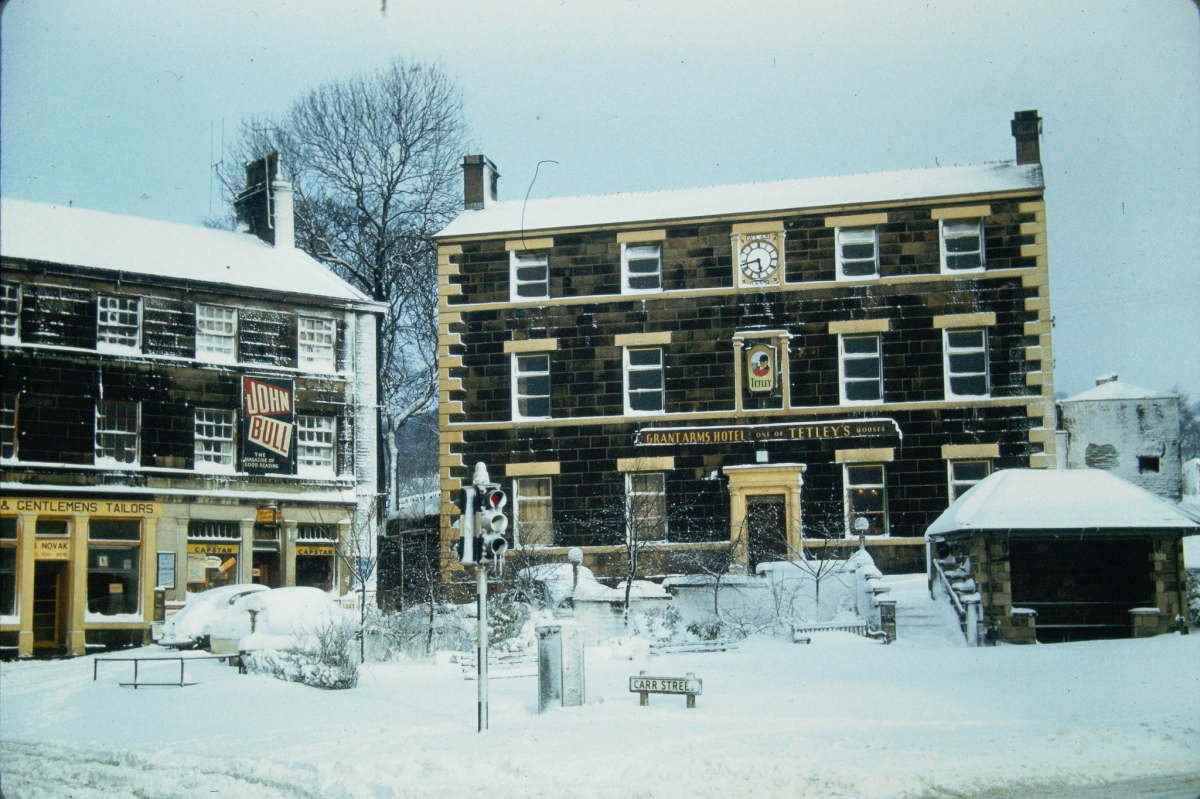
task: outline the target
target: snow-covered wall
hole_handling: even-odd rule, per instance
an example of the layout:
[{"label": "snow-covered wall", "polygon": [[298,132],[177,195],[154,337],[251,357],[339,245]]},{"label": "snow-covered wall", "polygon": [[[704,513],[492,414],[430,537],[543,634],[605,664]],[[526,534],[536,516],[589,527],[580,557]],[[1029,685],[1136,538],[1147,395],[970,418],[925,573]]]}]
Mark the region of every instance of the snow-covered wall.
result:
[{"label": "snow-covered wall", "polygon": [[1180,500],[1182,486],[1179,409],[1179,398],[1172,395],[1161,394],[1148,397],[1063,401],[1060,406],[1061,424],[1068,434],[1066,465],[1068,469],[1091,468],[1102,469],[1171,501]]}]

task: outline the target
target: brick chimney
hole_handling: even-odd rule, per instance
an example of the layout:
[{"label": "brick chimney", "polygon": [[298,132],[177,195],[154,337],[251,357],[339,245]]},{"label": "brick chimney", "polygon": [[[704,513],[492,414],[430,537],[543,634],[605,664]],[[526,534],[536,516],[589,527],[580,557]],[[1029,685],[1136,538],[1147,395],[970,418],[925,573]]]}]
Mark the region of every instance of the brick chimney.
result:
[{"label": "brick chimney", "polygon": [[1011,123],[1012,134],[1016,141],[1016,161],[1017,165],[1040,163],[1040,146],[1041,120],[1036,109],[1016,112]]},{"label": "brick chimney", "polygon": [[294,249],[294,209],[292,185],[279,177],[279,153],[272,152],[261,158],[245,164],[246,188],[235,197],[234,204],[237,220],[247,225],[248,231],[278,249]]},{"label": "brick chimney", "polygon": [[494,163],[482,154],[464,156],[462,163],[464,182],[464,208],[468,210],[481,210],[498,199],[498,180],[500,176]]}]

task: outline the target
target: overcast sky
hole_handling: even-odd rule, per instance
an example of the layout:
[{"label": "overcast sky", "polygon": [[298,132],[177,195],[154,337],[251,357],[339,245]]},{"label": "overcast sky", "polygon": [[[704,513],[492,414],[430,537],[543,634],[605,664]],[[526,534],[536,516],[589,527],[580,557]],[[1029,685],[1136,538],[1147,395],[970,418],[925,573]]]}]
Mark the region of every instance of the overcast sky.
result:
[{"label": "overcast sky", "polygon": [[1136,385],[1200,394],[1200,18],[1193,1],[1077,2],[640,2],[390,0],[382,12],[379,0],[231,2],[11,0],[0,16],[0,185],[3,195],[196,224],[219,210],[220,194],[210,188],[210,147],[219,151],[222,120],[229,139],[244,116],[280,113],[308,87],[377,68],[398,55],[439,63],[459,81],[472,137],[501,170],[501,198],[523,197],[539,159],[558,161],[543,167],[532,194],[537,197],[710,185],[1013,159],[1009,122],[1015,110],[1036,108],[1042,114],[1057,390],[1075,394],[1109,371]]}]

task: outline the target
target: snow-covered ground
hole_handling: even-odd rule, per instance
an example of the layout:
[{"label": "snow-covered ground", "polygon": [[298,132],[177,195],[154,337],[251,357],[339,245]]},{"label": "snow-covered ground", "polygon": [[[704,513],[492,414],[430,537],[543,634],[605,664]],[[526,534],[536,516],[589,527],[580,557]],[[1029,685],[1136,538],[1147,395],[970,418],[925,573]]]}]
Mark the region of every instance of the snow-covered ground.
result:
[{"label": "snow-covered ground", "polygon": [[[100,680],[92,683],[92,658],[3,664],[0,669],[0,765],[4,797],[330,797],[754,796],[873,797],[1194,796],[1200,792],[1200,635],[1027,647],[965,648],[933,629],[906,637],[889,646],[841,633],[815,634],[809,646],[754,636],[733,653],[662,655],[645,660],[616,660],[607,646],[587,650],[587,705],[536,715],[536,678],[492,680],[491,732],[475,734],[475,686],[456,665],[413,662],[367,665],[355,690],[327,691],[249,674],[208,660],[188,665],[189,687],[130,690],[116,685],[131,669],[127,664],[100,664]],[[639,707],[627,679],[643,668],[655,676],[682,676],[689,670],[704,680],[704,693],[691,711],[680,697],[652,697],[650,708]],[[1070,789],[1128,780],[1121,788],[1077,794]],[[903,578],[893,592],[902,597],[913,588]],[[162,665],[166,677],[179,667]]]}]

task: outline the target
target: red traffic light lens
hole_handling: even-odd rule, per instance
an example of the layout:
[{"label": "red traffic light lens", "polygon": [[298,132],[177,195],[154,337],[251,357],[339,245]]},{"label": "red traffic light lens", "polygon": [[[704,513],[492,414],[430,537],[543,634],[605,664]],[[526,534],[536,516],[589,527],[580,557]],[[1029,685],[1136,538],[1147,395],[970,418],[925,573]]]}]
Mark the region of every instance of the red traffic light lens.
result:
[{"label": "red traffic light lens", "polygon": [[501,509],[506,503],[506,494],[501,490],[496,489],[487,492],[484,497],[483,506],[486,509]]}]

